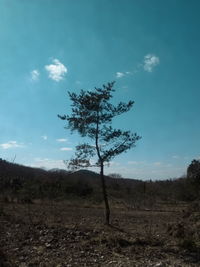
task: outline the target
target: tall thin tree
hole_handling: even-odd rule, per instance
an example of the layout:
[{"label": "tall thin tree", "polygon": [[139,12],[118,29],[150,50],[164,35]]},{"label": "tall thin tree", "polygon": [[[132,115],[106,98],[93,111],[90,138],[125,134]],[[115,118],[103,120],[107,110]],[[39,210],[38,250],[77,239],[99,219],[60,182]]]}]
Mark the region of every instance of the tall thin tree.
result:
[{"label": "tall thin tree", "polygon": [[[105,220],[106,224],[110,224],[110,211],[106,183],[104,173],[104,166],[110,162],[114,157],[122,153],[135,146],[135,144],[141,137],[136,134],[129,131],[123,131],[119,129],[114,129],[111,125],[113,118],[128,111],[132,108],[134,101],[130,101],[127,103],[120,102],[117,106],[111,103],[112,94],[115,90],[113,88],[115,81],[102,86],[102,88],[96,88],[92,91],[81,90],[79,94],[67,92],[71,101],[72,111],[71,115],[58,115],[59,118],[67,121],[66,129],[70,129],[72,133],[75,131],[79,133],[81,137],[85,137],[87,141],[76,146],[75,157],[68,161],[67,160],[68,168],[75,169],[91,167],[95,166],[100,168],[100,173],[103,195],[105,206]],[[92,144],[89,140],[94,142]]]}]

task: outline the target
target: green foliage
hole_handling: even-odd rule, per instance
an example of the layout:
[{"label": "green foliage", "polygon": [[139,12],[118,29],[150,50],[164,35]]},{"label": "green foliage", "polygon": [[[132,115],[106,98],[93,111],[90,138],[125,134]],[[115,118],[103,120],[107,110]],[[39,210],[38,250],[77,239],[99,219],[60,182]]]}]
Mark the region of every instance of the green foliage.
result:
[{"label": "green foliage", "polygon": [[109,161],[116,156],[135,146],[135,142],[142,138],[135,133],[134,134],[129,131],[123,131],[119,129],[114,129],[111,125],[113,118],[130,110],[134,104],[133,100],[126,103],[121,102],[116,106],[111,103],[112,94],[115,90],[113,88],[114,82],[105,85],[101,88],[97,88],[93,91],[87,91],[81,90],[80,94],[72,93],[69,92],[69,97],[72,103],[72,115],[57,116],[60,118],[67,121],[66,128],[71,130],[71,132],[77,131],[82,137],[86,137],[94,141],[92,144],[88,143],[83,143],[77,146],[76,149],[75,157],[68,162],[68,167],[74,169],[86,167],[97,166]]}]

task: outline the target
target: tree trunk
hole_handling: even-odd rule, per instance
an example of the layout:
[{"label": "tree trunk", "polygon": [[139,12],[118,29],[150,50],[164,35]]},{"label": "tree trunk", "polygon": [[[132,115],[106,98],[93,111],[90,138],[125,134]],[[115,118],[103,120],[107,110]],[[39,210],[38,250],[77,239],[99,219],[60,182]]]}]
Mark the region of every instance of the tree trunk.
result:
[{"label": "tree trunk", "polygon": [[107,193],[107,189],[104,175],[104,166],[102,162],[101,164],[101,168],[100,173],[102,185],[102,189],[103,195],[105,206],[105,222],[108,226],[110,223],[110,209],[108,199]]}]

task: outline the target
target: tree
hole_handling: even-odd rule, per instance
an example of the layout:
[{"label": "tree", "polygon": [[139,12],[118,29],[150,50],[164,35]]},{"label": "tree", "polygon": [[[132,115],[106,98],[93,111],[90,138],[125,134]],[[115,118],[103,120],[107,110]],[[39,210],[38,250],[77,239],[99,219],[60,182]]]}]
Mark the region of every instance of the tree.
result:
[{"label": "tree", "polygon": [[188,166],[187,171],[187,177],[190,178],[199,178],[200,176],[200,161],[198,160],[194,160],[196,159],[192,160],[191,164]]},{"label": "tree", "polygon": [[89,140],[93,140],[93,143],[86,142],[78,145],[76,147],[75,157],[68,161],[67,162],[68,168],[74,169],[92,167],[99,167],[102,187],[102,191],[105,205],[106,224],[110,224],[110,209],[108,199],[107,190],[104,173],[104,166],[110,162],[114,157],[122,153],[135,146],[136,141],[140,139],[138,135],[129,131],[123,131],[119,129],[114,129],[111,125],[113,118],[128,111],[132,108],[134,101],[130,101],[126,103],[121,102],[117,105],[113,105],[110,101],[112,97],[112,93],[115,91],[113,88],[115,82],[112,82],[105,85],[101,88],[97,88],[93,91],[86,91],[82,90],[79,94],[68,92],[72,105],[72,115],[58,115],[59,118],[67,121],[66,129],[70,129],[72,133],[75,131],[79,133],[81,137],[85,137]]},{"label": "tree", "polygon": [[188,167],[187,170],[187,190],[191,191],[189,192],[192,200],[195,199],[200,198],[200,160],[196,160],[194,159]]},{"label": "tree", "polygon": [[122,179],[123,178],[121,174],[117,173],[111,173],[107,175],[110,177],[116,179]]}]

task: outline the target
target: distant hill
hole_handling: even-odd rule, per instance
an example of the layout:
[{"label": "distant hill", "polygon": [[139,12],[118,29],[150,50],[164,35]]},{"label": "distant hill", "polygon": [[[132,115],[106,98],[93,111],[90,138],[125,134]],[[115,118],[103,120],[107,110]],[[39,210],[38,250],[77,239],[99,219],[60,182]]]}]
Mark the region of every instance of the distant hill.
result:
[{"label": "distant hill", "polygon": [[12,163],[2,159],[0,159],[0,177],[3,178],[1,177],[13,178],[20,177],[26,179],[34,177],[39,174],[44,174],[47,172],[44,170],[39,168],[35,168],[21,165],[14,163]]},{"label": "distant hill", "polygon": [[15,178],[20,176],[23,180],[24,179],[36,178],[42,175],[43,176],[47,176],[50,178],[51,176],[55,176],[65,178],[73,177],[74,178],[76,177],[88,179],[95,178],[99,177],[99,174],[89,170],[79,170],[74,172],[68,171],[63,169],[55,168],[49,170],[45,170],[45,169],[26,166],[6,161],[7,160],[0,159],[0,177],[6,177]]},{"label": "distant hill", "polygon": [[[63,198],[75,196],[84,197],[88,196],[88,198],[92,196],[97,199],[102,199],[101,186],[100,174],[89,170],[79,170],[75,172],[72,172],[60,169],[52,169],[48,171],[43,169],[29,167],[10,162],[0,159],[0,184],[2,191],[0,192],[5,195],[9,194],[14,196],[27,195],[32,198]],[[121,194],[125,194],[126,189],[130,191],[130,187],[133,187],[139,183],[143,183],[141,181],[130,179],[117,179],[106,177],[108,189],[112,195],[115,195],[115,190],[118,197]]]},{"label": "distant hill", "polygon": [[[0,197],[6,197],[22,199],[65,199],[86,198],[95,201],[102,201],[102,194],[100,174],[89,170],[81,170],[74,172],[58,169],[52,169],[48,171],[43,169],[29,167],[10,162],[0,159]],[[199,198],[200,192],[199,194],[200,188],[199,183],[194,184],[192,179],[183,178],[161,181],[145,181],[130,179],[106,177],[109,197],[116,199],[122,199],[132,203],[136,203],[139,201],[154,202],[158,200],[183,200],[190,201]]]}]

